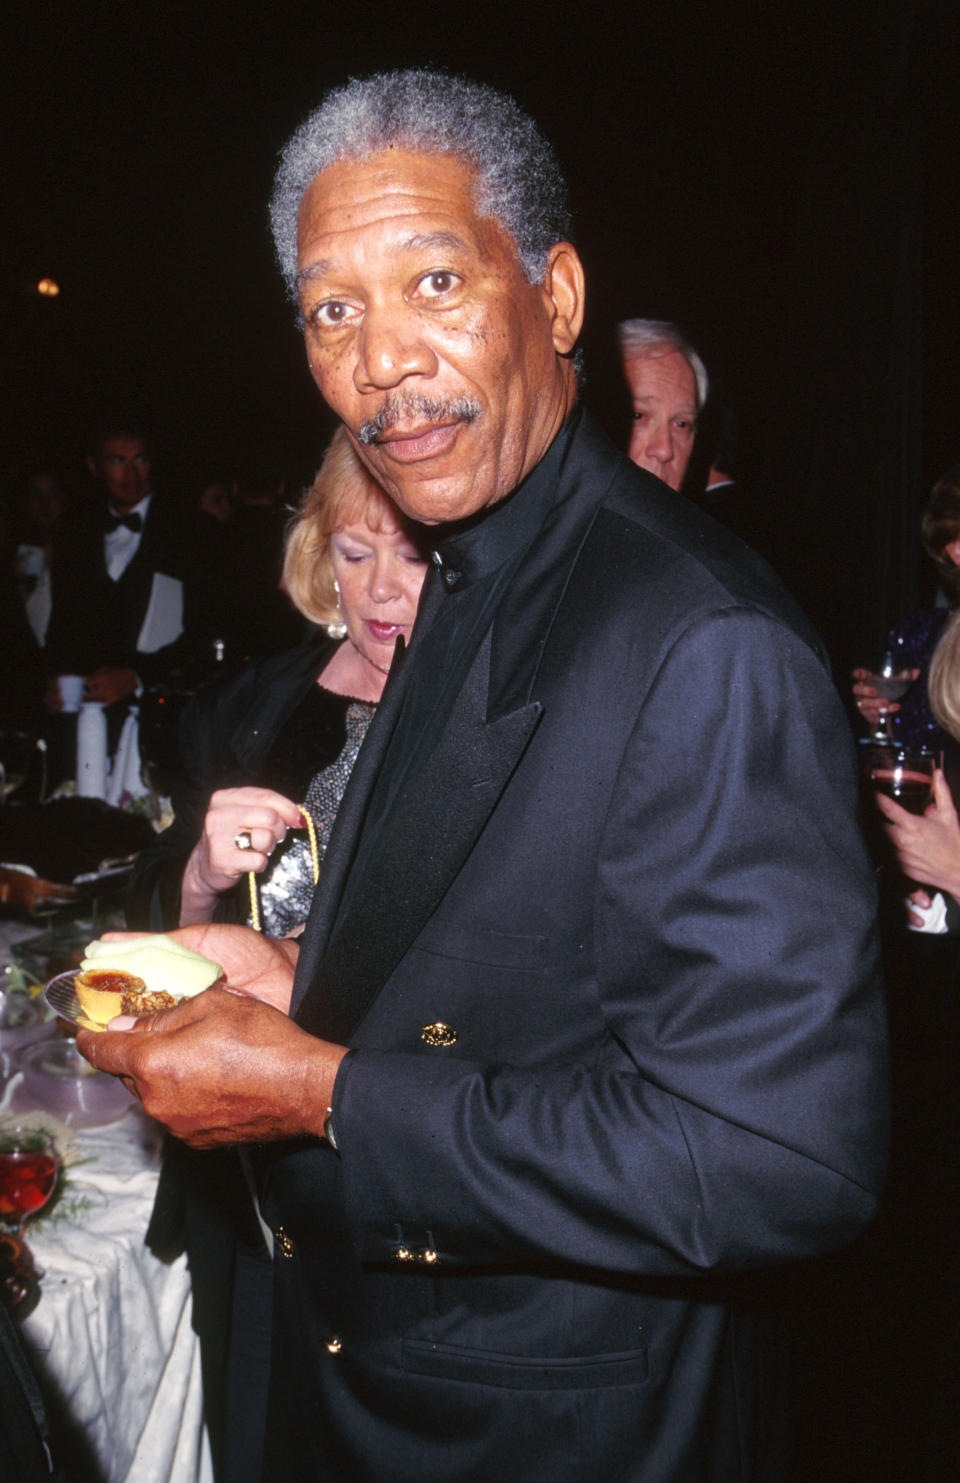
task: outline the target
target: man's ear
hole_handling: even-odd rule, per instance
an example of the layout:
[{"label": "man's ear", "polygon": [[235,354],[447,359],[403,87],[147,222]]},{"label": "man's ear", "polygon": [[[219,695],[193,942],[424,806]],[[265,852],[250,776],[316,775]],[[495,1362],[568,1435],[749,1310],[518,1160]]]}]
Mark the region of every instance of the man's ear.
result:
[{"label": "man's ear", "polygon": [[98,477],[97,463],[94,457],[88,455],[85,460],[87,468],[91,476],[95,479]]},{"label": "man's ear", "polygon": [[942,554],[949,558],[954,566],[960,567],[960,538],[944,546]]},{"label": "man's ear", "polygon": [[584,271],[577,252],[569,242],[558,242],[550,250],[542,284],[552,321],[552,335],[554,346],[559,355],[571,354],[578,339],[584,318],[585,288]]}]

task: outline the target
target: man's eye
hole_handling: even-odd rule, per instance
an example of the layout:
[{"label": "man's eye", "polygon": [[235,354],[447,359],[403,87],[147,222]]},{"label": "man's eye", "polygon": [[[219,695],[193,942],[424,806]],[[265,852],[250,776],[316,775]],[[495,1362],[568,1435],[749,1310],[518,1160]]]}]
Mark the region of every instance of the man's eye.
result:
[{"label": "man's eye", "polygon": [[310,320],[317,326],[323,328],[332,328],[342,326],[351,316],[351,307],[340,301],[328,301],[317,306],[310,312]]},{"label": "man's eye", "polygon": [[458,276],[449,271],[441,270],[426,274],[419,282],[417,286],[419,293],[428,298],[440,297],[450,292],[459,281]]}]

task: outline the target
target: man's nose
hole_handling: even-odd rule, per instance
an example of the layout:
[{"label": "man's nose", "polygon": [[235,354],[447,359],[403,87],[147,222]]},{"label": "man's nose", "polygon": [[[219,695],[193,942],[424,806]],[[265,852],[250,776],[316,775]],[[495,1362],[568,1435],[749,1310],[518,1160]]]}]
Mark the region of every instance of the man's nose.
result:
[{"label": "man's nose", "polygon": [[411,375],[433,376],[438,369],[437,358],[422,336],[420,325],[414,316],[395,310],[369,306],[358,339],[358,350],[353,382],[359,391],[382,390],[394,387]]},{"label": "man's nose", "polygon": [[674,450],[670,427],[666,422],[654,426],[649,432],[646,447],[646,454],[658,463],[666,463],[672,458]]}]

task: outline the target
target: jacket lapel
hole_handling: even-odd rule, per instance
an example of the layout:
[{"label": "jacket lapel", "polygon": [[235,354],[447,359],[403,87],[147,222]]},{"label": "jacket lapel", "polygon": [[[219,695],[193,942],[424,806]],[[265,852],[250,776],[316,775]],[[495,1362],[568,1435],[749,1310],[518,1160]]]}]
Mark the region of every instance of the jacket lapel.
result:
[{"label": "jacket lapel", "polygon": [[324,950],[356,849],[367,805],[406,691],[407,671],[402,659],[396,655],[391,671],[391,685],[385,692],[365,738],[337,813],[301,943],[290,1014],[296,1015]]},{"label": "jacket lapel", "polygon": [[[347,910],[334,929],[311,994],[304,994],[316,968],[317,956],[297,970],[300,993],[294,1013],[303,1028],[339,1043],[346,1043],[387,979],[430,917],[476,841],[536,727],[542,707],[534,702],[487,722],[492,637],[489,633],[473,664],[439,744],[418,773],[415,788],[403,788],[374,844],[357,863],[358,875]],[[336,888],[339,902],[343,883],[342,877]],[[369,764],[379,768],[380,755]]]},{"label": "jacket lapel", "polygon": [[[366,740],[339,813],[302,946],[291,1011],[303,1027],[320,1036],[345,1044],[435,909],[475,843],[532,736],[543,707],[532,697],[566,585],[620,458],[584,418],[567,454],[557,504],[514,580],[481,647],[435,751],[404,786],[374,839],[359,841],[367,805],[409,682],[409,670],[391,681]],[[443,594],[435,572],[428,576],[414,638],[427,626]],[[346,909],[337,917],[350,867],[356,871]]]},{"label": "jacket lapel", "polygon": [[[291,1015],[296,1016],[324,952],[358,845],[369,800],[409,686],[410,668],[401,640],[397,646],[387,684],[362,746],[337,813],[302,940],[291,1006]],[[434,572],[427,576],[411,643],[429,626],[444,593]]]}]

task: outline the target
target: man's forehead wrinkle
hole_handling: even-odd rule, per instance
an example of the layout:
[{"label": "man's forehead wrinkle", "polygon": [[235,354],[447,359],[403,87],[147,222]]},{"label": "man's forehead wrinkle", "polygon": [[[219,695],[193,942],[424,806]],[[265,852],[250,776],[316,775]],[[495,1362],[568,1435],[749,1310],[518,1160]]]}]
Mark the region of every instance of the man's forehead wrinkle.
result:
[{"label": "man's forehead wrinkle", "polygon": [[404,251],[415,251],[446,248],[460,251],[464,250],[467,246],[463,239],[453,232],[447,231],[436,231],[416,234],[409,237],[399,244],[400,249]]},{"label": "man's forehead wrinkle", "polygon": [[[646,391],[634,394],[634,400],[639,403],[653,403],[658,404],[668,399],[660,389],[653,391]],[[678,410],[684,410],[688,409],[692,411],[695,409],[695,403],[691,400],[679,403]]]},{"label": "man's forehead wrinkle", "polygon": [[[468,244],[462,237],[451,231],[439,230],[414,234],[396,243],[396,250],[403,252],[412,252],[436,249],[445,249],[459,251],[467,250]],[[334,259],[324,257],[298,270],[297,281],[307,281],[321,277],[338,267]]]}]

